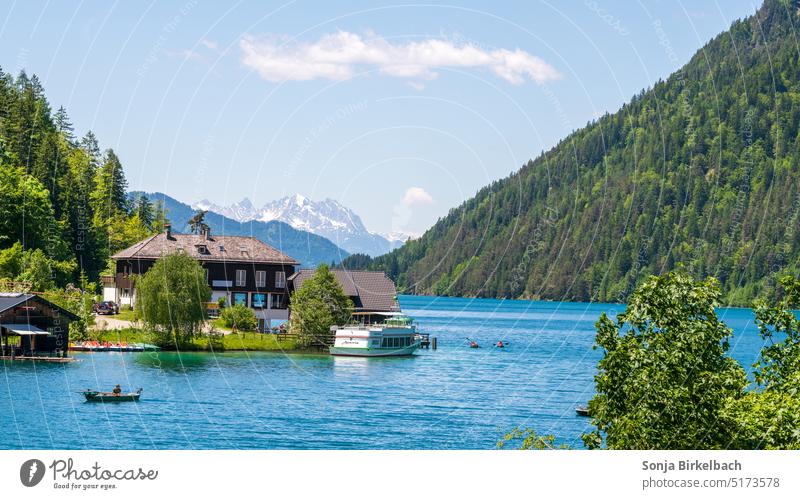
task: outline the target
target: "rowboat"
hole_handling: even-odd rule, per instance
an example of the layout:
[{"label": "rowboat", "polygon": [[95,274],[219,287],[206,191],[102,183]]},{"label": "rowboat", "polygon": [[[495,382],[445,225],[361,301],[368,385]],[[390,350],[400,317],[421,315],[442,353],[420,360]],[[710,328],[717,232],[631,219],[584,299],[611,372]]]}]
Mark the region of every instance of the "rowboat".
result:
[{"label": "rowboat", "polygon": [[128,402],[132,401],[134,402],[138,401],[143,390],[141,387],[135,392],[116,394],[112,392],[105,392],[90,390],[88,390],[81,392],[85,397],[87,402]]},{"label": "rowboat", "polygon": [[590,416],[588,407],[584,406],[577,406],[575,410],[577,414],[578,415],[584,417],[588,417]]}]

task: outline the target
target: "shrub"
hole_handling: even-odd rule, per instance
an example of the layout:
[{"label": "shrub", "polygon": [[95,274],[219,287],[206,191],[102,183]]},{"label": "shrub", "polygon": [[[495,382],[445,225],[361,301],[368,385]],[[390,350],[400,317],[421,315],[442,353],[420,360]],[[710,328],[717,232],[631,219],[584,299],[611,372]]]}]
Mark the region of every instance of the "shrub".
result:
[{"label": "shrub", "polygon": [[253,310],[241,304],[239,304],[225,308],[220,315],[224,325],[230,328],[235,328],[240,331],[254,331],[257,326],[257,319]]}]

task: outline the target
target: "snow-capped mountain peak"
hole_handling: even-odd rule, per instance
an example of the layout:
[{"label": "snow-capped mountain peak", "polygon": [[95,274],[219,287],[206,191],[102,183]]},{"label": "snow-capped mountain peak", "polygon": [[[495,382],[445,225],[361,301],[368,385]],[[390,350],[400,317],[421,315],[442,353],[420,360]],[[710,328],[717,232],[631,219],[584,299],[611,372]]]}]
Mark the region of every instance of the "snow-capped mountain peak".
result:
[{"label": "snow-capped mountain peak", "polygon": [[370,232],[357,214],[337,201],[329,198],[316,202],[300,194],[295,194],[268,203],[260,208],[255,208],[249,199],[245,198],[241,201],[228,206],[219,206],[206,199],[195,204],[193,208],[211,211],[242,222],[256,220],[266,222],[277,220],[287,223],[296,229],[307,231],[324,237],[351,253],[365,253],[373,256],[383,254],[401,245],[409,236],[392,234],[392,239],[379,234]]}]

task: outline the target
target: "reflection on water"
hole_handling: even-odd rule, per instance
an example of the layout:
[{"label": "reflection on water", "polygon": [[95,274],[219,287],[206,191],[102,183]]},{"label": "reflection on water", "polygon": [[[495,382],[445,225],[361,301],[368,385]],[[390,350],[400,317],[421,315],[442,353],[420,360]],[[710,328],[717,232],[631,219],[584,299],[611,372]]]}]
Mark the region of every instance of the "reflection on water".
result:
[{"label": "reflection on water", "polygon": [[[0,394],[1,448],[35,448],[182,449],[186,448],[347,449],[383,448],[410,449],[491,449],[507,429],[525,425],[557,436],[559,442],[581,447],[580,434],[589,428],[590,420],[576,416],[574,406],[584,404],[593,394],[593,377],[600,352],[593,350],[594,324],[601,312],[622,310],[621,305],[526,302],[419,297],[400,297],[402,308],[416,319],[422,331],[438,338],[438,350],[421,350],[415,357],[367,358],[239,352],[217,354],[160,352],[79,354],[82,362],[67,364],[4,363]],[[736,332],[731,344],[733,354],[746,368],[752,364],[762,344],[752,323],[752,312],[745,309],[724,309],[719,314]],[[140,403],[88,404],[77,391],[89,388],[109,389],[118,383],[125,389],[145,388]],[[469,349],[465,338],[474,338],[483,348]],[[492,346],[500,339],[508,345],[503,350]]]},{"label": "reflection on water", "polygon": [[173,370],[182,371],[206,367],[213,361],[214,357],[204,352],[142,352],[133,354],[133,360],[137,365],[166,370]]}]

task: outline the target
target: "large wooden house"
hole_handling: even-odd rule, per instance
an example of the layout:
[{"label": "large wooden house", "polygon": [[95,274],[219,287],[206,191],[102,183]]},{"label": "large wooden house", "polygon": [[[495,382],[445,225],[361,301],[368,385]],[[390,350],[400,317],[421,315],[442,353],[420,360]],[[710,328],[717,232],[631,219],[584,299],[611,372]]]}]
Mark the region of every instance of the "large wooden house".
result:
[{"label": "large wooden house", "polygon": [[255,310],[261,328],[271,327],[271,320],[288,320],[288,298],[287,277],[293,274],[299,262],[256,238],[239,236],[212,236],[208,230],[200,234],[178,234],[171,231],[167,224],[164,231],[148,238],[112,256],[116,264],[116,275],[102,277],[104,300],[114,301],[121,305],[136,305],[136,290],[131,276],[143,274],[160,258],[173,252],[182,252],[197,260],[206,271],[207,280],[212,292],[211,304],[224,297],[226,304],[242,304]]}]

